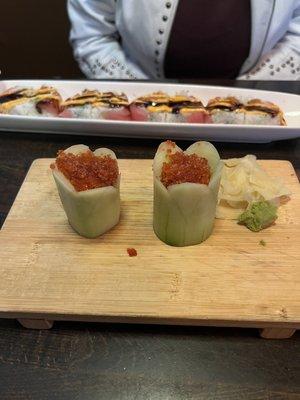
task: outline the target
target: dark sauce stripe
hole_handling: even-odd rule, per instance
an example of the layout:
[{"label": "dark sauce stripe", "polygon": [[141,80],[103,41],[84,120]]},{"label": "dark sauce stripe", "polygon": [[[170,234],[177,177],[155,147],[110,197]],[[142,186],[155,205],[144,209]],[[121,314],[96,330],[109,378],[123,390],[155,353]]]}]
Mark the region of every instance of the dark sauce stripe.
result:
[{"label": "dark sauce stripe", "polygon": [[172,109],[172,113],[176,113],[175,114],[179,113],[182,108],[197,109],[201,109],[205,110],[204,106],[203,106],[202,102],[198,101],[199,102],[194,102],[186,100],[182,101],[175,101],[177,102],[170,100],[171,101],[160,102],[150,101],[152,100],[146,101],[138,100],[133,103],[134,104],[138,106],[144,107],[148,108],[149,106],[153,107],[157,107],[166,106],[171,108]]},{"label": "dark sauce stripe", "polygon": [[207,108],[208,111],[219,110],[223,110],[232,112],[237,110],[243,107],[241,106],[236,105],[234,106],[218,105],[214,106],[208,107]]},{"label": "dark sauce stripe", "polygon": [[3,95],[5,96],[0,96],[0,104],[8,103],[8,102],[16,100],[24,97],[24,95],[20,93],[11,93],[13,94]]}]

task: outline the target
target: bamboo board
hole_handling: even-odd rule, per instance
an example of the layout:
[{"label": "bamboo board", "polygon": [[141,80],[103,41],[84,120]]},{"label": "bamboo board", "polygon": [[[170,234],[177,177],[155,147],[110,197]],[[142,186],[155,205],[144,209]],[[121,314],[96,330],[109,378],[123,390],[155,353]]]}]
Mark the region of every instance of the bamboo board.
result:
[{"label": "bamboo board", "polygon": [[[291,201],[281,207],[276,225],[261,232],[254,233],[232,221],[216,220],[214,234],[201,245],[182,248],[171,247],[161,242],[152,231],[152,175],[151,160],[120,160],[122,211],[119,225],[98,239],[85,239],[74,233],[67,223],[49,167],[51,159],[39,159],[33,163],[0,233],[0,317],[25,319],[24,326],[29,319],[102,321],[230,326],[268,328],[265,337],[275,328],[288,335],[300,326],[300,189],[298,179],[290,163],[286,161],[261,161],[262,165],[273,175],[283,177],[293,194]],[[134,247],[138,253],[137,257],[128,257],[127,247]],[[262,239],[266,242],[266,247],[259,244]]]}]

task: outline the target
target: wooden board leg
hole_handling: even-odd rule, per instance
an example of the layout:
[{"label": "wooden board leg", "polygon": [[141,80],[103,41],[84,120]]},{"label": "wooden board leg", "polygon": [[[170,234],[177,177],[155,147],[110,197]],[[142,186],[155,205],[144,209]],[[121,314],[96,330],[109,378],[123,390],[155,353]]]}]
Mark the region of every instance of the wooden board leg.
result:
[{"label": "wooden board leg", "polygon": [[50,320],[42,319],[34,319],[20,318],[22,319],[18,319],[19,323],[24,327],[30,329],[50,329],[53,327],[54,321]]},{"label": "wooden board leg", "polygon": [[270,328],[265,328],[260,330],[260,335],[262,338],[269,339],[286,339],[292,337],[296,330],[292,329]]}]

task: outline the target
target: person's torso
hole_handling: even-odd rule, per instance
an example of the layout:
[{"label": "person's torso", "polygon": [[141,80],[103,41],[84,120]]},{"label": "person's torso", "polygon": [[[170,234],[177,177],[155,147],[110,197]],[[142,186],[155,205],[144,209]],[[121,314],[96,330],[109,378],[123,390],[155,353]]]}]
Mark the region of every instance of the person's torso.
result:
[{"label": "person's torso", "polygon": [[164,70],[166,78],[235,78],[249,54],[251,39],[251,9],[250,0],[179,0],[178,5],[169,38],[164,61]]},{"label": "person's torso", "polygon": [[[116,25],[121,37],[122,45],[127,55],[142,67],[145,72],[152,78],[160,78],[164,76],[164,62],[170,35],[175,17],[179,1],[175,0],[117,0],[116,17]],[[297,3],[293,0],[251,0],[251,15],[252,19],[251,30],[251,45],[249,55],[242,68],[242,71],[252,68],[261,56],[272,49],[277,42],[283,37],[287,30],[292,15]]]}]

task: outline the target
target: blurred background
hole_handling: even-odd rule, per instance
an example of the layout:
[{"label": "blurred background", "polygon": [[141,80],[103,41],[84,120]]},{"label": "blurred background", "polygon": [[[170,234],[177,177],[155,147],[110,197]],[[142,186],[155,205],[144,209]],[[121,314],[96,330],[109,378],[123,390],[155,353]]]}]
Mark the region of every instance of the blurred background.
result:
[{"label": "blurred background", "polygon": [[0,79],[17,78],[64,78],[69,79],[84,77],[73,58],[72,51],[68,41],[69,31],[70,26],[67,13],[65,0],[10,0],[1,2],[0,25],[0,68],[1,72]]}]

